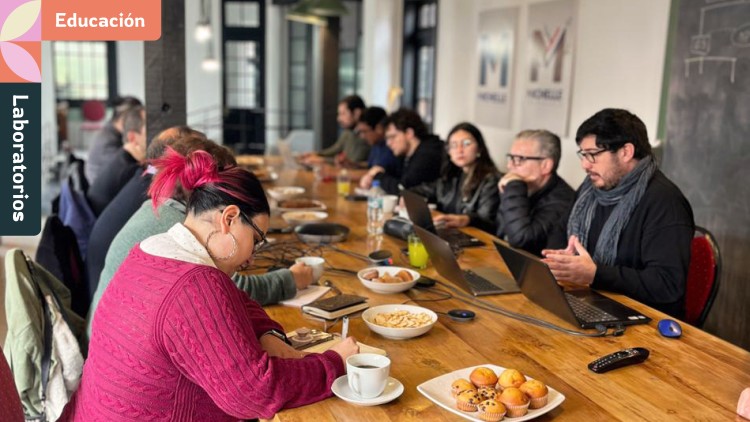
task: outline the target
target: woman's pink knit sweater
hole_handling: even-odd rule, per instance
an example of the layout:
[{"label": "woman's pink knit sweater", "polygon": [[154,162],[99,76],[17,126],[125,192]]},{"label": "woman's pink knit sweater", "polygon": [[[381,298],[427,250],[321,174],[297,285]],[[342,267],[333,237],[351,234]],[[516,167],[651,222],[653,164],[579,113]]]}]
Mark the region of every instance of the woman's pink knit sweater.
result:
[{"label": "woman's pink knit sweater", "polygon": [[136,246],[118,271],[102,298],[93,321],[93,331],[81,384],[60,420],[65,421],[119,421],[123,420],[218,421],[271,417],[281,409],[301,406],[330,397],[332,381],[344,374],[344,365],[339,355],[332,351],[309,355],[302,359],[283,359],[271,357],[262,350],[258,338],[271,329],[281,329],[280,325],[270,319],[263,309],[235,287],[230,278],[215,268],[149,255]]}]

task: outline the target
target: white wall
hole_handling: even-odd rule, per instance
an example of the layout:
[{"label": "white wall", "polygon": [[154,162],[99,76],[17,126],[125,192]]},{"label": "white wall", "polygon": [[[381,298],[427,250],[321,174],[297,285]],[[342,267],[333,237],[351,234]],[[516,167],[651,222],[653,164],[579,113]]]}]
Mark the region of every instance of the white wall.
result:
[{"label": "white wall", "polygon": [[[651,137],[655,136],[658,120],[659,102],[669,17],[670,0],[579,0],[574,65],[573,93],[569,121],[569,136],[563,136],[563,153],[559,173],[575,188],[583,180],[584,174],[575,155],[576,147],[574,139],[575,130],[583,121],[601,108],[610,107],[627,108],[643,120]],[[528,5],[547,0],[440,0],[439,8],[435,114],[435,130],[443,138],[453,125],[463,120],[472,120],[475,94],[475,58],[478,16],[481,11],[503,7],[520,6],[515,75],[520,75],[525,59]],[[480,126],[496,164],[505,169],[504,155],[512,142],[514,134],[525,128],[520,127],[521,96],[516,94],[524,91],[524,79],[516,77],[514,83],[514,105],[511,130]]]},{"label": "white wall", "polygon": [[364,0],[362,9],[363,41],[362,50],[364,75],[361,95],[367,104],[377,105],[384,108],[388,108],[388,93],[390,89],[400,85],[403,30],[403,0]]},{"label": "white wall", "polygon": [[117,65],[118,95],[129,95],[137,97],[143,102],[145,98],[145,78],[144,55],[144,41],[121,41],[116,43]]}]

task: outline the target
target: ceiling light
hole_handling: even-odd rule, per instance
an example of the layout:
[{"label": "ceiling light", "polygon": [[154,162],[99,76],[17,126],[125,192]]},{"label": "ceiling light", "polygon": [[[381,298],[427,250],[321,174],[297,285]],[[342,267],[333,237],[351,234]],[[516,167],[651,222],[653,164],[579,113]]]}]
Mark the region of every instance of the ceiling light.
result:
[{"label": "ceiling light", "polygon": [[318,0],[313,3],[310,11],[314,14],[319,16],[330,17],[335,17],[345,15],[349,13],[347,8],[343,4],[341,0]]},{"label": "ceiling light", "polygon": [[321,26],[327,26],[327,21],[326,19],[316,15],[311,12],[311,8],[313,5],[313,0],[302,0],[292,7],[286,15],[287,19],[292,21]]},{"label": "ceiling light", "polygon": [[198,22],[195,28],[194,35],[195,40],[200,43],[204,43],[212,38],[212,29],[209,22]]}]

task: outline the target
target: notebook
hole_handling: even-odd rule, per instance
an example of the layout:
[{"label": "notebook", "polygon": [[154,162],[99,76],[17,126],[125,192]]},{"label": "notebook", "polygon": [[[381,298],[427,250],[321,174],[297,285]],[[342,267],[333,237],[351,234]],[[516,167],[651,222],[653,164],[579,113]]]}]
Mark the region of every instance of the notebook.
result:
[{"label": "notebook", "polygon": [[449,243],[436,235],[422,228],[415,225],[414,229],[422,241],[432,262],[439,274],[475,296],[516,293],[521,290],[512,278],[492,268],[475,268],[471,270],[462,270],[454,256],[453,251]]},{"label": "notebook", "polygon": [[365,297],[354,295],[343,294],[315,301],[306,305],[302,306],[302,311],[306,313],[326,319],[331,320],[360,311],[369,307]]},{"label": "notebook", "polygon": [[439,237],[460,248],[480,246],[485,244],[481,241],[455,228],[443,228],[437,229],[433,223],[431,214],[425,198],[410,191],[402,191],[401,193],[410,219],[414,225],[420,227],[438,235]]},{"label": "notebook", "polygon": [[572,324],[582,328],[593,328],[597,325],[612,326],[641,324],[648,323],[651,319],[634,310],[590,289],[564,291],[559,285],[546,263],[534,255],[511,247],[505,242],[495,240],[495,246],[513,275],[523,294],[533,302]]}]

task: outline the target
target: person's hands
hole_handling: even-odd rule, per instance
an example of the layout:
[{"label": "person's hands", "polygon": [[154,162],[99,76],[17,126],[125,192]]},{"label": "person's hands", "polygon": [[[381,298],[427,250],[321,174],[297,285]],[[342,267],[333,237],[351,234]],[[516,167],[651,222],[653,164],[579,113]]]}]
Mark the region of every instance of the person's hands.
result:
[{"label": "person's hands", "polygon": [[313,281],[313,272],[312,267],[308,266],[303,263],[296,263],[289,268],[294,278],[295,283],[297,290],[301,290],[307,288]]},{"label": "person's hands", "polygon": [[332,350],[339,354],[344,362],[346,362],[346,359],[350,356],[359,353],[359,346],[353,336],[349,336],[341,342],[330,348],[329,350]]},{"label": "person's hands", "polygon": [[576,236],[571,236],[569,242],[568,248],[564,250],[547,250],[541,251],[544,257],[543,261],[547,264],[558,282],[587,287],[594,281],[597,267],[590,255],[580,242]]},{"label": "person's hands", "polygon": [[470,222],[470,217],[465,215],[447,214],[442,214],[434,217],[433,221],[437,228],[438,227],[459,228],[468,226]]},{"label": "person's hands", "polygon": [[275,357],[293,359],[299,359],[305,356],[307,353],[296,350],[276,336],[268,334],[261,335],[260,342],[262,347],[270,356]]},{"label": "person's hands", "polygon": [[313,153],[308,154],[310,155],[306,155],[302,157],[301,161],[303,164],[310,165],[321,164],[325,162],[325,158]]},{"label": "person's hands", "polygon": [[378,173],[385,172],[384,168],[380,166],[372,166],[366,174],[362,176],[359,183],[359,187],[363,189],[368,189],[370,188],[375,177]]},{"label": "person's hands", "polygon": [[498,183],[498,188],[501,193],[503,193],[506,185],[510,182],[516,180],[524,181],[524,179],[519,175],[514,173],[508,172],[510,173],[505,174]]}]

